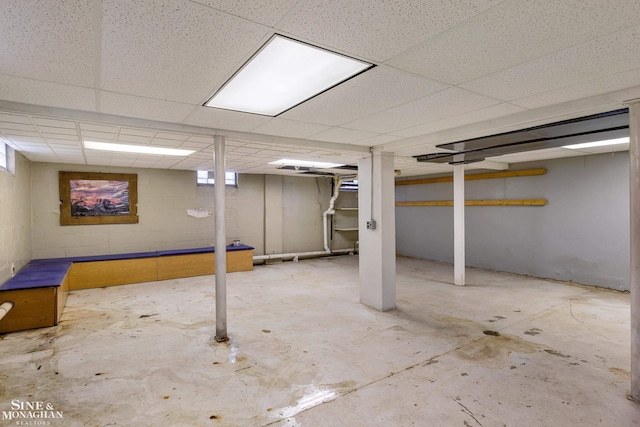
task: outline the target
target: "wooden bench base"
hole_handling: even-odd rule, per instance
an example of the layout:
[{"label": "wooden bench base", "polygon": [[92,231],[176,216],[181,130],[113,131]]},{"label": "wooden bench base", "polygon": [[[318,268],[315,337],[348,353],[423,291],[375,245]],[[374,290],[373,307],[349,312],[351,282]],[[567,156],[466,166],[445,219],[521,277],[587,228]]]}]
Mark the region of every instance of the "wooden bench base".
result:
[{"label": "wooden bench base", "polygon": [[[190,254],[158,257],[158,280],[165,280],[184,277],[190,277],[204,275],[215,274],[215,253],[205,253],[201,254]],[[227,272],[249,271],[253,269],[253,251],[226,252],[226,260]]]},{"label": "wooden bench base", "polygon": [[[159,256],[128,259],[102,260],[74,262],[71,268],[70,275],[71,280],[70,285],[70,290],[86,289],[179,278],[215,274],[215,252],[188,253],[185,249],[185,253],[171,254],[175,251],[159,252]],[[245,250],[226,251],[227,263],[227,272],[249,271],[253,269],[253,247]]]},{"label": "wooden bench base", "polygon": [[70,286],[71,290],[87,289],[144,282],[157,281],[157,258],[142,258],[138,259],[130,259],[82,262],[74,263],[71,268],[70,275]]},{"label": "wooden bench base", "polygon": [[38,288],[33,288],[10,290],[0,290],[0,303],[7,301],[13,302],[14,306],[0,321],[0,333],[4,333],[44,327],[49,327],[57,325],[60,321],[69,291],[69,275],[67,274],[62,282],[59,286],[50,286]]}]

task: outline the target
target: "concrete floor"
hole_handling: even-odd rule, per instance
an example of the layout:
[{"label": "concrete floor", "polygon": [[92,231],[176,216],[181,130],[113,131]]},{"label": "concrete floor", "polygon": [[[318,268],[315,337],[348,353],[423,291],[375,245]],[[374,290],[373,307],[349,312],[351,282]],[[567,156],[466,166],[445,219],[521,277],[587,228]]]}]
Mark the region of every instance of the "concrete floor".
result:
[{"label": "concrete floor", "polygon": [[[64,414],[62,419],[49,420],[51,426],[370,426],[640,426],[640,405],[629,401],[629,294],[472,269],[467,270],[468,287],[451,286],[452,266],[399,257],[397,283],[398,309],[384,314],[358,303],[358,257],[347,256],[256,267],[255,271],[228,274],[228,325],[231,341],[227,344],[214,344],[214,277],[209,276],[71,292],[60,326],[0,336],[0,411],[9,411],[11,400],[43,401]],[[14,421],[0,420],[0,425],[16,425]]]}]

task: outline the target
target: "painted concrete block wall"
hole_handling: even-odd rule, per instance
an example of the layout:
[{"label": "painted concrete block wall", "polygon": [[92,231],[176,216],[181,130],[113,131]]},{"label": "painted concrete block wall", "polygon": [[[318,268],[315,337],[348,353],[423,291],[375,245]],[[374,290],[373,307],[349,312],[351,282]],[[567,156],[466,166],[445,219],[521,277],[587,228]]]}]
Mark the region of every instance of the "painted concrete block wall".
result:
[{"label": "painted concrete block wall", "polygon": [[264,208],[265,246],[264,250],[265,254],[283,254],[283,177],[278,175],[265,175],[264,196]]},{"label": "painted concrete block wall", "polygon": [[[542,176],[472,181],[466,181],[466,199],[514,199],[547,198],[548,204],[543,207],[466,207],[466,265],[623,290],[629,288],[629,207],[628,152],[617,153],[566,158],[512,165],[512,169],[547,168],[547,174]],[[396,213],[398,254],[447,262],[453,262],[453,211],[451,207],[396,207]],[[396,186],[396,201],[406,201],[452,199],[452,183]]]},{"label": "painted concrete block wall", "polygon": [[332,180],[328,178],[298,177],[284,176],[282,180],[282,191],[283,239],[282,244],[284,253],[305,252],[323,250],[323,225],[322,216],[324,211],[328,208],[331,195]]},{"label": "painted concrete block wall", "polygon": [[[33,258],[44,258],[115,253],[126,253],[210,246],[215,241],[214,217],[197,218],[187,215],[187,209],[199,209],[214,212],[214,189],[210,186],[197,186],[194,171],[181,171],[100,167],[43,163],[31,163],[31,169],[33,234],[31,240]],[[279,184],[275,190],[265,192],[267,176],[263,175],[240,174],[237,188],[227,188],[226,208],[227,224],[227,243],[237,240],[254,247],[256,255],[264,254],[266,238],[265,213],[272,200],[277,198],[275,213],[281,216],[281,252],[301,252],[323,250],[322,212],[327,209],[330,197],[331,180],[324,178],[300,177],[278,177]],[[73,171],[124,173],[138,173],[138,213],[140,220],[138,224],[59,226],[59,205],[58,174],[60,170]]]},{"label": "painted concrete block wall", "polygon": [[[198,219],[186,214],[187,209],[206,209],[213,213],[213,188],[196,186],[194,171],[175,171],[155,169],[135,169],[40,163],[32,163],[32,217],[33,221],[32,246],[32,258],[42,258],[115,253],[125,253],[210,246],[215,241],[213,216]],[[95,171],[138,174],[138,213],[140,220],[138,224],[59,226],[59,203],[58,174],[59,170],[74,171]],[[263,177],[242,176],[239,188],[229,190],[227,196],[227,236],[229,243],[236,238],[259,249],[263,246],[262,211]]]},{"label": "painted concrete block wall", "polygon": [[[265,210],[263,201],[264,197],[264,175],[240,174],[238,178],[238,188],[226,187],[226,220],[227,228],[226,232],[227,244],[239,239],[242,243],[255,247],[254,254],[259,255],[263,254],[264,242],[264,228],[263,219]],[[214,186],[196,186],[196,206],[206,209],[213,214],[214,210]],[[214,219],[212,215],[207,226],[214,227]],[[216,238],[212,228],[211,235]]]},{"label": "painted concrete block wall", "polygon": [[15,272],[19,271],[31,258],[31,202],[30,179],[31,171],[30,162],[20,154],[16,152],[15,159],[15,175],[0,171],[0,283],[4,282],[12,276],[11,265],[15,265]]}]

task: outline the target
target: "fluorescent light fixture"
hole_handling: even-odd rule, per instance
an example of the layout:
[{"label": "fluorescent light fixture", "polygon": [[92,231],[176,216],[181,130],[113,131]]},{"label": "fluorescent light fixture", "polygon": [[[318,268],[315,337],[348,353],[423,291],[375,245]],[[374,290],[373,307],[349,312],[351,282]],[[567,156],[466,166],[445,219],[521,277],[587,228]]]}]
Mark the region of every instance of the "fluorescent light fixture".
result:
[{"label": "fluorescent light fixture", "polygon": [[177,156],[187,156],[195,152],[194,150],[175,149],[169,148],[146,146],[130,145],[98,142],[90,141],[84,141],[84,148],[107,151],[124,152],[146,154]]},{"label": "fluorescent light fixture", "polygon": [[597,141],[564,146],[561,148],[574,149],[580,149],[597,147],[604,146],[622,144],[629,143],[630,139],[629,137],[620,138],[605,140]]},{"label": "fluorescent light fixture", "polygon": [[275,116],[293,107],[373,66],[372,64],[361,61],[281,36],[275,34],[259,52],[255,54],[204,106],[271,116]]},{"label": "fluorescent light fixture", "polygon": [[268,163],[271,164],[285,166],[294,166],[316,168],[320,169],[325,168],[333,168],[337,167],[344,166],[344,164],[340,164],[324,162],[314,161],[297,160],[289,159],[282,159]]}]

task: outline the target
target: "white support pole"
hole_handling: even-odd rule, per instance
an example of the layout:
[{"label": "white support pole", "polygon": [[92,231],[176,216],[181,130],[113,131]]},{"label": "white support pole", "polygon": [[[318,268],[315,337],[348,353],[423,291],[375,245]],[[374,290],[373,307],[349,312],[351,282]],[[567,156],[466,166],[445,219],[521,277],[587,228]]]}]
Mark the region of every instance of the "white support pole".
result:
[{"label": "white support pole", "polygon": [[630,164],[629,174],[630,178],[630,306],[631,322],[630,326],[631,332],[631,392],[630,396],[633,400],[640,401],[640,101],[629,105],[630,152],[629,150]]},{"label": "white support pole", "polygon": [[225,202],[225,140],[224,136],[216,135],[214,138],[214,170],[215,174],[214,189],[215,219],[215,283],[216,305],[216,330],[215,341],[220,342],[228,341],[227,328],[226,283],[226,225]]},{"label": "white support pole", "polygon": [[465,180],[464,169],[464,165],[455,165],[454,168],[454,284],[461,286],[465,286],[465,215],[464,211],[465,207],[465,193],[464,186]]}]

